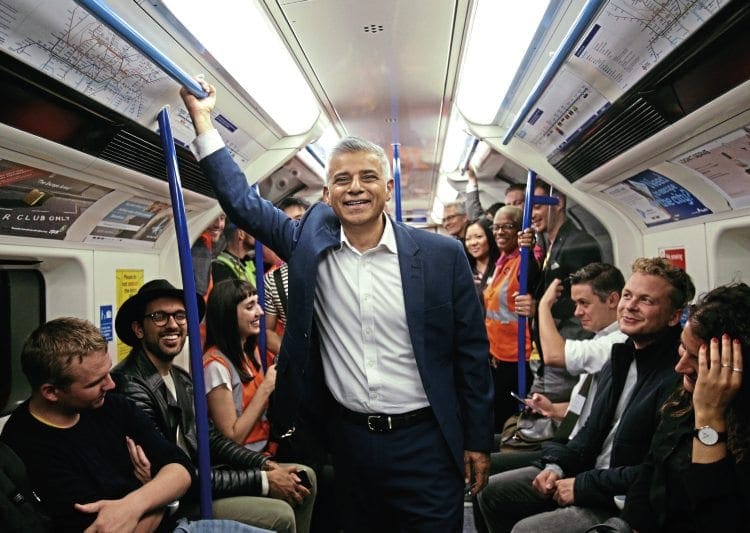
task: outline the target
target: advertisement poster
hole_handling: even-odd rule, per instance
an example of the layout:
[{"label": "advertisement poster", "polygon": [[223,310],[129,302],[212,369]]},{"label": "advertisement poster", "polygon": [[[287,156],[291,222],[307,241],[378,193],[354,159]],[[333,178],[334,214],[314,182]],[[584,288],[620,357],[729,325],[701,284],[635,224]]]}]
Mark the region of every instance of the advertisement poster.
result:
[{"label": "advertisement poster", "polygon": [[85,242],[116,242],[124,240],[135,240],[153,243],[171,223],[173,217],[170,204],[162,201],[157,201],[137,197],[133,197],[116,206],[98,223],[87,238]]},{"label": "advertisement poster", "polygon": [[[118,269],[116,272],[116,284],[115,289],[117,310],[131,296],[136,294],[143,284],[144,276],[144,271],[141,269]],[[125,358],[132,348],[124,343],[118,337],[117,344],[117,360],[120,361]]]},{"label": "advertisement poster", "polygon": [[733,208],[738,208],[750,206],[750,125],[749,125],[677,157],[671,162],[690,168],[717,187]]},{"label": "advertisement poster", "polygon": [[652,170],[647,170],[637,175],[603,191],[608,195],[636,213],[646,226],[651,226],[688,219],[713,213],[687,190],[670,179]]},{"label": "advertisement poster", "polygon": [[39,169],[22,165],[6,160],[0,160],[0,235],[32,237],[63,240],[72,223],[87,209],[112,190],[76,179]]}]

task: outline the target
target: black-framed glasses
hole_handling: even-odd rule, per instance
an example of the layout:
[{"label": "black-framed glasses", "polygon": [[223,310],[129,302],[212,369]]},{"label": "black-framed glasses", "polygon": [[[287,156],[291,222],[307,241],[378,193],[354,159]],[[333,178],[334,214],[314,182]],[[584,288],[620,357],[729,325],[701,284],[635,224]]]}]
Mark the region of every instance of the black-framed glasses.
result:
[{"label": "black-framed glasses", "polygon": [[493,232],[508,231],[512,231],[518,229],[518,225],[507,223],[509,224],[502,224],[500,225],[494,224],[490,227]]},{"label": "black-framed glasses", "polygon": [[174,319],[177,324],[181,325],[187,323],[187,316],[185,311],[177,311],[173,313],[169,313],[162,311],[158,311],[144,315],[144,317],[149,319],[157,326],[165,326],[169,321],[170,317]]}]

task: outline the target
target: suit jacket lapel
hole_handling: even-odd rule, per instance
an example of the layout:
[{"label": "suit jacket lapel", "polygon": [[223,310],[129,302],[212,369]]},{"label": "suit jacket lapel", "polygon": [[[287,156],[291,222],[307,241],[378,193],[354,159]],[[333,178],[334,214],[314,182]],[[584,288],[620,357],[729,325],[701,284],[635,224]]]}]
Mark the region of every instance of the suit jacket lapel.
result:
[{"label": "suit jacket lapel", "polygon": [[412,346],[418,366],[421,368],[425,353],[424,342],[424,276],[423,263],[418,245],[406,229],[398,224],[393,224],[397,244],[402,283],[406,317],[409,329]]}]

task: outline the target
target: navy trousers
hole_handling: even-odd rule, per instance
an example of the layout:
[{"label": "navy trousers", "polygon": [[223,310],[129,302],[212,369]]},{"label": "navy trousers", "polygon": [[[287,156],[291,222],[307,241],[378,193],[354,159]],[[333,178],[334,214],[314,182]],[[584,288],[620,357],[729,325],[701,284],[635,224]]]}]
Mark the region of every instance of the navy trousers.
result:
[{"label": "navy trousers", "polygon": [[463,524],[464,480],[456,465],[435,419],[431,418],[411,426],[381,433],[372,432],[365,426],[341,419],[333,425],[334,463],[338,504],[345,533],[373,532],[461,532]]}]

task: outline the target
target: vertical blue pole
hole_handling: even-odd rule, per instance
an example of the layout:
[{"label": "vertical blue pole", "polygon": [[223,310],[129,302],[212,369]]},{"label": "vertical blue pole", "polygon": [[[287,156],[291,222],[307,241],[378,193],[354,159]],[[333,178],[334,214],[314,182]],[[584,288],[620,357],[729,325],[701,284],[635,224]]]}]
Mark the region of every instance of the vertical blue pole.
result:
[{"label": "vertical blue pole", "polygon": [[[526,192],[523,212],[522,231],[528,230],[531,226],[532,209],[534,204],[554,205],[558,203],[558,199],[548,196],[534,196],[535,185],[537,173],[529,169],[527,179]],[[518,315],[517,351],[518,355],[518,394],[523,398],[526,394],[526,376],[525,353],[527,317]],[[530,247],[520,247],[521,260],[519,282],[519,295],[528,295],[528,273],[532,250]]]},{"label": "vertical blue pole", "polygon": [[[265,375],[268,366],[267,355],[266,328],[265,321],[265,312],[264,276],[263,245],[256,237],[255,244],[256,288],[258,296],[258,303],[262,306],[264,313],[260,319],[260,330],[258,338],[258,350],[264,375]],[[261,195],[257,183],[253,185],[256,192]],[[252,357],[252,353],[247,355]]]},{"label": "vertical blue pole", "polygon": [[396,221],[402,222],[401,190],[401,176],[400,153],[400,143],[392,143],[394,155],[393,164],[394,172],[393,170],[394,177],[395,213]]},{"label": "vertical blue pole", "polygon": [[208,435],[208,421],[202,359],[202,348],[199,330],[198,307],[194,297],[196,293],[191,252],[182,190],[173,138],[166,106],[159,112],[158,121],[166,165],[176,233],[188,321],[191,372],[193,381],[198,450],[201,517],[209,520],[212,516],[211,472]]}]

